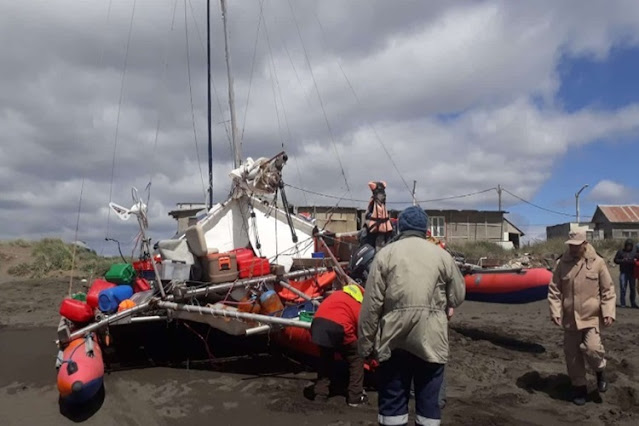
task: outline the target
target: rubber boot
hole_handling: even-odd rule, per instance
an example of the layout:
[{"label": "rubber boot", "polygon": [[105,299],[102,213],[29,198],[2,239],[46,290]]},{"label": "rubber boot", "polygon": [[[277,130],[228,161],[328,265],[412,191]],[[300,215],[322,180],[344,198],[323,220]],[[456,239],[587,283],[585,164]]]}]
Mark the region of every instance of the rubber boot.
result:
[{"label": "rubber boot", "polygon": [[608,384],[604,374],[604,370],[596,373],[598,391],[601,393],[605,393],[608,389]]},{"label": "rubber boot", "polygon": [[579,406],[581,406],[585,405],[586,401],[587,393],[587,387],[585,386],[576,386],[578,387],[573,387],[572,398],[573,403]]}]

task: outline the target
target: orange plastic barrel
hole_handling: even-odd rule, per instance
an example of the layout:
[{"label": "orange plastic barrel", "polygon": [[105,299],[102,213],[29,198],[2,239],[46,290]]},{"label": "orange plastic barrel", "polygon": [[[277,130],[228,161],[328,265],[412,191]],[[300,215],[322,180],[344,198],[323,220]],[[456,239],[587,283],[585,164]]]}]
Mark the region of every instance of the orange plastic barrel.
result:
[{"label": "orange plastic barrel", "polygon": [[121,302],[120,303],[118,307],[118,312],[119,312],[132,308],[136,306],[136,303],[130,299],[126,299]]},{"label": "orange plastic barrel", "polygon": [[269,315],[282,312],[284,307],[279,297],[275,291],[270,290],[263,293],[260,298],[261,312],[262,314]]}]

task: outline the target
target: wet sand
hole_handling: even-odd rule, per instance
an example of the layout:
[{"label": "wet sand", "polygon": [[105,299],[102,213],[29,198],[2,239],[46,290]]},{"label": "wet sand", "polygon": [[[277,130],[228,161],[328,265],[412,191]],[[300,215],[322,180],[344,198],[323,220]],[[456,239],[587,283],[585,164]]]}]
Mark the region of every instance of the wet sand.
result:
[{"label": "wet sand", "polygon": [[[6,282],[0,284],[0,417],[1,425],[64,425],[82,422],[88,425],[209,425],[273,424],[282,425],[376,425],[376,393],[370,390],[371,406],[355,409],[347,407],[343,396],[335,396],[325,405],[305,399],[304,389],[315,376],[311,369],[282,355],[265,338],[227,344],[211,334],[208,339],[214,358],[211,363],[199,337],[179,326],[156,325],[154,330],[167,336],[171,351],[164,353],[151,332],[125,347],[114,346],[114,353],[106,356],[116,361],[105,376],[104,390],[85,410],[78,412],[59,405],[55,379],[55,326],[58,320],[57,308],[69,282],[52,280],[44,282]],[[549,322],[546,302],[515,306],[466,302],[457,311],[451,323],[451,359],[447,369],[448,403],[443,413],[443,424],[506,425],[549,425],[553,424],[628,425],[639,423],[639,385],[636,380],[639,369],[639,310],[618,309],[615,326],[602,331],[608,359],[609,392],[601,396],[595,391],[594,377],[590,376],[590,401],[583,407],[577,407],[567,400],[569,385],[563,360],[561,331]],[[251,358],[236,356],[249,349],[256,354]],[[132,340],[116,334],[113,341]]]}]

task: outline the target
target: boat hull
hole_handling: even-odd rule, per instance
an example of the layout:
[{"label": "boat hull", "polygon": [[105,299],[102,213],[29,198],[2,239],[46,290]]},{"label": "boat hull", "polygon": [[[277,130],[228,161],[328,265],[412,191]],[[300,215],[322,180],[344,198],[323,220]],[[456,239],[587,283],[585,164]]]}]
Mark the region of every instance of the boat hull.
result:
[{"label": "boat hull", "polygon": [[[76,404],[85,402],[97,394],[103,384],[104,368],[102,352],[97,341],[94,336],[93,341],[93,356],[87,355],[85,339],[81,338],[72,341],[63,352],[62,359],[62,364],[58,372],[57,380],[57,384],[61,399],[66,402]],[[76,367],[72,367],[73,363]]]},{"label": "boat hull", "polygon": [[505,271],[475,272],[465,276],[466,290],[466,300],[494,303],[513,304],[523,304],[543,300],[547,298],[549,284],[552,278],[552,272],[543,268],[533,268],[516,271]]}]

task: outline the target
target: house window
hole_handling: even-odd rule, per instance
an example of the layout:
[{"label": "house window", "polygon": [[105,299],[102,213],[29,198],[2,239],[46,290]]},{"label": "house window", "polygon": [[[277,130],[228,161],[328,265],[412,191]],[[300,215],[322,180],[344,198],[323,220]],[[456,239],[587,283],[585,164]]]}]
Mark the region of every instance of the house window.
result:
[{"label": "house window", "polygon": [[622,237],[627,238],[637,238],[639,235],[639,231],[622,231]]},{"label": "house window", "polygon": [[430,224],[429,228],[432,236],[434,237],[443,238],[445,237],[445,219],[442,215],[442,217],[430,217],[429,220]]}]

